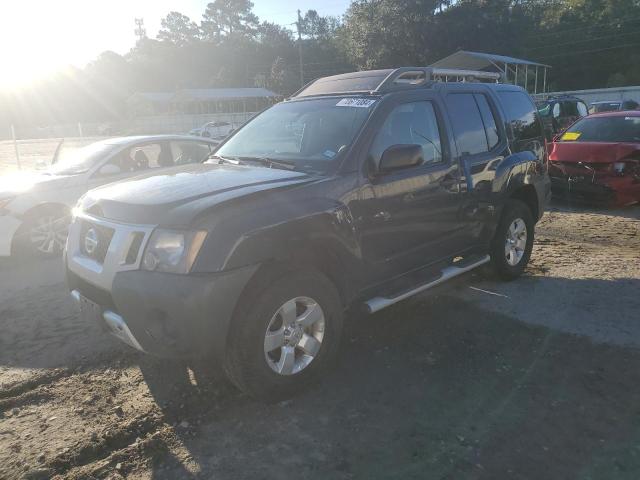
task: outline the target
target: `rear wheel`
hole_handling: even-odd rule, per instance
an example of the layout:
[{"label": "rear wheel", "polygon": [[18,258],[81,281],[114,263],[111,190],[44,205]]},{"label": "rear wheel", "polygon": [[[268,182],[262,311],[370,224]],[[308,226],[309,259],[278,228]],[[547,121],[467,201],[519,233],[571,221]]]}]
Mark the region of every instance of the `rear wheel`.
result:
[{"label": "rear wheel", "polygon": [[506,280],[515,279],[523,273],[530,259],[533,246],[535,225],[531,211],[524,202],[517,200],[509,200],[506,205],[501,219],[496,230],[491,249],[491,259],[494,270],[500,277]]},{"label": "rear wheel", "polygon": [[226,369],[230,378],[240,389],[253,396],[268,400],[277,400],[289,396],[315,379],[327,369],[337,353],[342,327],[342,307],[338,293],[332,283],[321,273],[310,270],[285,272],[245,296],[234,318],[227,349]]}]

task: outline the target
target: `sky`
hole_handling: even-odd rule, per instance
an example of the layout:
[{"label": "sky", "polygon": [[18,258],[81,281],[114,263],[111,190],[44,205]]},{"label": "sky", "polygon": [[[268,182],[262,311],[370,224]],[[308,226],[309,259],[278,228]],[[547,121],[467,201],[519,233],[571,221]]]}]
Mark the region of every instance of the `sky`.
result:
[{"label": "sky", "polygon": [[[111,50],[124,55],[134,44],[134,17],[143,18],[148,36],[154,38],[160,26],[160,21],[169,11],[180,11],[198,23],[209,1],[203,0],[0,0],[0,87],[13,87],[26,84],[68,65],[82,67],[103,51]],[[284,25],[288,25],[296,21],[296,10],[316,9],[321,15],[342,15],[350,4],[349,0],[299,0],[295,3],[288,0],[254,0],[254,11],[262,21],[266,20]]]}]

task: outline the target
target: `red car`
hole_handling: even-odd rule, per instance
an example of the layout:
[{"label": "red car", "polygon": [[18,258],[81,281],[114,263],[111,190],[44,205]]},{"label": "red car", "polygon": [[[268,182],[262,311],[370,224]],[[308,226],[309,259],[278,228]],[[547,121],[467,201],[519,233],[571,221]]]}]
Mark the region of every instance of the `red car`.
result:
[{"label": "red car", "polygon": [[552,191],[557,196],[569,196],[587,201],[615,206],[621,206],[640,202],[640,111],[617,111],[590,115],[580,119],[573,124],[564,132],[556,137],[550,147],[549,160],[549,172],[552,182]]}]

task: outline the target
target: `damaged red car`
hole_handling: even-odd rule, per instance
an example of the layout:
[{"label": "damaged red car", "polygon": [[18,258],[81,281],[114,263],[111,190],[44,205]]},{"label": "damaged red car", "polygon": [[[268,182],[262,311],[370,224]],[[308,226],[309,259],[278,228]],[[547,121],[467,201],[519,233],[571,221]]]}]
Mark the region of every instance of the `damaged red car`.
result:
[{"label": "damaged red car", "polygon": [[563,133],[557,136],[551,145],[549,157],[549,171],[554,195],[564,197],[612,206],[622,206],[640,202],[640,111],[618,111],[591,115],[578,120]]}]

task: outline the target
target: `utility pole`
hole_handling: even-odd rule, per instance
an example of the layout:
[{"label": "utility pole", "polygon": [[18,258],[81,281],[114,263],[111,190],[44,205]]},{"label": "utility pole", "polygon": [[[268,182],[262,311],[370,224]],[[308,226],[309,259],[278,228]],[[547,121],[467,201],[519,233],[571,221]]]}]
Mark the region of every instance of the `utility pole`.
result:
[{"label": "utility pole", "polygon": [[298,36],[299,58],[299,62],[300,82],[302,88],[305,84],[304,79],[303,63],[302,42],[302,21],[301,12],[299,8],[297,11],[298,18],[297,25]]}]

